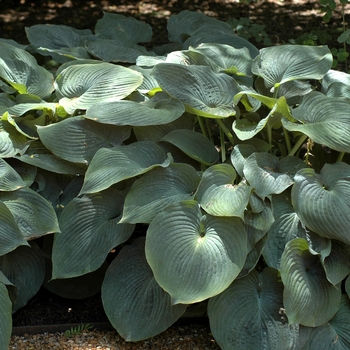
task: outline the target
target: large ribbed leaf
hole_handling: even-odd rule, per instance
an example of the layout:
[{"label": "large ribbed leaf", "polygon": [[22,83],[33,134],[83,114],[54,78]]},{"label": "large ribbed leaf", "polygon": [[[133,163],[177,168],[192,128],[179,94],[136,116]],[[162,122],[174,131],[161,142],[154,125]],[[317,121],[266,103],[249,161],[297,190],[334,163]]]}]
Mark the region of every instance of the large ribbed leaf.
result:
[{"label": "large ribbed leaf", "polygon": [[5,120],[0,120],[0,158],[8,158],[13,157],[17,154],[23,154],[27,149],[29,145],[29,141],[24,135],[17,131],[15,127]]},{"label": "large ribbed leaf", "polygon": [[60,99],[59,102],[65,109],[68,113],[72,113],[78,109],[86,109],[98,102],[107,101],[113,101],[122,99],[127,96],[137,88],[142,82],[143,78],[141,74],[133,70],[121,66],[117,66],[109,63],[87,63],[85,64],[79,64],[71,65],[64,69],[56,78],[55,84],[57,97]]},{"label": "large ribbed leaf", "polygon": [[27,164],[50,171],[56,173],[60,174],[83,175],[87,169],[86,164],[81,164],[73,163],[69,162],[57,157],[50,151],[39,141],[30,142],[30,146],[25,154],[19,156],[15,156],[15,158]]},{"label": "large ribbed leaf", "polygon": [[50,96],[54,89],[53,82],[53,76],[44,68],[39,66],[33,56],[24,50],[0,41],[0,77],[8,84],[17,90],[21,94],[25,94],[27,93],[39,96],[43,98]]},{"label": "large ribbed leaf", "polygon": [[294,210],[290,202],[290,196],[288,192],[285,192],[281,194],[272,196],[273,213],[274,213],[275,220],[268,232],[267,239],[263,253],[264,258],[268,266],[272,267],[279,270],[281,257],[285,247],[286,243],[293,239],[298,237],[306,239],[306,231]]},{"label": "large ribbed leaf", "polygon": [[280,161],[278,157],[272,154],[264,152],[251,154],[245,162],[243,171],[246,178],[251,186],[254,187],[256,193],[262,198],[264,198],[271,194],[280,194],[294,183],[293,175],[299,170],[306,167],[305,163],[297,157],[284,157]]},{"label": "large ribbed leaf", "polygon": [[261,49],[259,55],[254,59],[252,67],[252,72],[256,75],[260,76],[264,79],[266,87],[271,88],[277,88],[282,84],[294,80],[301,79],[305,80],[312,79],[318,80],[322,78],[332,66],[333,58],[328,46],[285,45],[280,46],[273,46]]},{"label": "large ribbed leaf", "polygon": [[208,66],[185,66],[180,64],[164,63],[159,63],[153,69],[152,75],[156,79],[163,90],[184,103],[187,111],[194,114],[206,117],[215,118],[224,118],[236,114],[233,102],[233,98],[238,91],[238,86],[235,80],[226,74],[222,73],[214,73]]},{"label": "large ribbed leaf", "polygon": [[332,240],[331,247],[331,251],[329,255],[325,257],[323,264],[328,280],[334,285],[338,284],[350,274],[350,246],[336,240]]},{"label": "large ribbed leaf", "polygon": [[316,328],[312,328],[307,341],[301,350],[348,350],[350,347],[350,331],[349,327],[350,319],[350,303],[349,298],[345,295],[343,295],[341,300],[340,307],[338,311],[334,317],[326,324]]},{"label": "large ribbed leaf", "polygon": [[327,238],[336,239],[350,245],[350,238],[348,234],[350,227],[350,218],[349,214],[350,206],[350,185],[349,181],[350,171],[350,165],[340,162],[332,164],[325,164],[319,175],[312,169],[301,169],[295,176],[295,184],[292,189],[292,203],[297,214],[300,218],[303,224],[320,235]]},{"label": "large ribbed leaf", "polygon": [[162,288],[170,294],[173,304],[199,302],[220,293],[228,287],[237,276],[242,268],[247,254],[247,242],[246,233],[240,219],[232,218],[215,217],[208,215],[203,215],[197,201],[185,201],[169,206],[159,213],[150,224],[146,238],[146,258],[153,271],[156,280]]},{"label": "large ribbed leaf", "polygon": [[100,123],[96,123],[81,116],[76,116],[64,120],[60,122],[41,127],[37,127],[40,139],[45,146],[57,156],[67,161],[75,163],[82,163],[86,164],[90,162],[97,151],[101,148],[110,148],[120,144],[124,141],[129,138],[131,131],[131,127],[121,127],[106,125]]},{"label": "large ribbed leaf", "polygon": [[86,117],[100,123],[118,125],[128,125],[137,126],[158,125],[167,124],[179,118],[185,111],[183,104],[179,100],[172,98],[165,94],[157,93],[155,96],[147,101],[140,103],[128,100],[115,101],[95,104],[88,109],[86,113]]},{"label": "large ribbed leaf", "polygon": [[60,231],[56,214],[51,204],[40,195],[30,188],[25,187],[15,191],[7,192],[0,192],[0,199],[10,210],[24,238],[29,239]]},{"label": "large ribbed leaf", "polygon": [[170,296],[158,285],[148,264],[145,257],[144,238],[139,238],[129,246],[124,247],[108,268],[102,287],[102,300],[105,311],[110,321],[114,327],[123,338],[128,341],[138,341],[152,337],[162,332],[170,326],[185,312],[187,305],[182,304],[176,305],[172,305]]},{"label": "large ribbed leaf", "polygon": [[243,171],[246,160],[249,156],[255,152],[257,152],[257,150],[253,145],[249,144],[239,144],[235,145],[232,151],[230,159],[232,164],[237,172],[242,178],[244,175]]},{"label": "large ribbed leaf", "polygon": [[25,182],[23,181],[21,177],[7,162],[2,159],[0,159],[0,191],[13,191],[22,188],[26,186]]},{"label": "large ribbed leaf", "polygon": [[193,35],[199,32],[205,32],[206,34],[210,34],[214,31],[216,33],[232,33],[232,28],[229,24],[207,16],[202,13],[185,10],[175,15],[170,16],[167,26],[169,40],[173,42],[179,42],[183,43],[188,37]]},{"label": "large ribbed leaf", "polygon": [[12,213],[4,203],[0,201],[0,233],[1,231],[0,238],[0,256],[4,255],[15,249],[21,245],[28,245],[27,241],[23,237],[19,228]]},{"label": "large ribbed leaf", "polygon": [[242,81],[246,83],[245,85],[252,85],[252,79],[246,77],[251,77],[252,74],[251,71],[252,60],[248,49],[244,48],[238,49],[228,45],[215,43],[204,43],[195,48],[189,48],[189,50],[193,52],[197,52],[203,55],[213,61],[220,69],[226,73],[234,75],[238,82]]},{"label": "large ribbed leaf", "polygon": [[209,300],[208,309],[208,313],[211,331],[220,348],[224,350],[238,349],[251,350],[261,349],[276,350],[297,350],[298,325],[289,325],[287,318],[283,313],[283,286],[278,277],[278,272],[271,268],[266,268],[259,274],[254,270],[247,276],[241,279],[234,281],[229,288],[219,295]]},{"label": "large ribbed leaf", "polygon": [[200,178],[195,169],[187,164],[172,163],[168,167],[164,168],[160,167],[153,169],[134,182],[126,197],[124,205],[123,216],[120,222],[135,223],[150,223],[157,214],[163,209],[170,204],[191,199],[199,183]]},{"label": "large ribbed leaf", "polygon": [[4,349],[8,349],[11,338],[12,328],[12,305],[7,288],[1,281],[0,284],[0,347]]},{"label": "large ribbed leaf", "polygon": [[156,167],[167,167],[170,163],[170,159],[161,148],[152,142],[144,141],[135,143],[128,145],[121,145],[110,149],[102,148],[96,153],[86,173],[84,184],[81,193],[94,193],[106,189],[112,185],[126,179],[140,175]]},{"label": "large ribbed leaf", "polygon": [[210,167],[204,172],[195,196],[200,205],[208,214],[216,216],[236,216],[243,219],[245,210],[248,203],[251,191],[251,187],[243,182],[235,185],[236,173],[233,167],[228,164],[218,164]]},{"label": "large ribbed leaf", "polygon": [[[286,120],[282,120],[284,127],[288,130],[301,132],[311,138],[313,142],[328,146],[330,148],[342,152],[350,152],[350,140],[349,136],[350,130],[350,104],[348,100],[343,98],[329,97],[317,92],[313,92],[305,96],[300,106],[294,109],[292,113],[294,118],[300,121],[300,123],[293,123]],[[338,112],[334,113],[335,109]]]},{"label": "large ribbed leaf", "polygon": [[217,150],[213,144],[202,134],[192,130],[182,129],[180,130],[175,130],[171,131],[163,137],[160,141],[167,142],[177,147],[187,155],[192,158],[201,163],[208,166],[213,164],[217,162],[219,158],[219,154]]},{"label": "large ribbed leaf", "polygon": [[103,17],[97,21],[96,25],[95,30],[96,35],[103,38],[113,39],[117,39],[121,38],[125,39],[134,44],[143,42],[147,42],[151,40],[152,36],[152,29],[150,25],[143,22],[139,21],[132,17],[127,17],[120,14],[112,13],[104,13]]},{"label": "large ribbed leaf", "polygon": [[77,59],[88,58],[89,56],[84,48],[85,42],[88,38],[92,38],[93,35],[90,29],[79,30],[65,25],[38,24],[25,28],[27,37],[30,43],[43,55],[51,55],[58,62],[64,62],[67,60],[65,57],[72,59],[73,58]]},{"label": "large ribbed leaf", "polygon": [[147,50],[143,46],[137,45],[124,38],[120,37],[117,39],[112,39],[98,38],[90,41],[86,48],[89,53],[93,56],[99,58],[105,62],[109,62],[118,63],[116,62],[135,63],[138,56],[143,55],[147,55]]},{"label": "large ribbed leaf", "polygon": [[334,286],[328,281],[323,267],[320,261],[320,257],[314,253],[311,253],[306,240],[302,238],[297,238],[288,242],[282,255],[281,260],[280,272],[284,287],[284,306],[290,323],[298,323],[310,327],[315,327],[320,326],[329,321],[335,315],[339,308],[341,294],[341,290],[340,286]]},{"label": "large ribbed leaf", "polygon": [[13,307],[13,312],[26,305],[29,300],[38,292],[43,282],[45,274],[45,261],[43,253],[39,247],[35,242],[31,242],[30,247],[24,246],[20,246],[15,250],[5,255],[0,257],[0,269],[5,275],[17,288],[17,295],[15,304]]},{"label": "large ribbed leaf", "polygon": [[134,225],[124,224],[118,224],[121,215],[123,202],[124,199],[120,192],[112,188],[106,191],[89,195],[74,199],[64,208],[59,221],[61,233],[55,235],[52,253],[53,270],[52,275],[52,279],[61,278],[69,278],[79,276],[93,271],[101,266],[110,250],[114,247],[126,241],[130,236],[134,229]]}]

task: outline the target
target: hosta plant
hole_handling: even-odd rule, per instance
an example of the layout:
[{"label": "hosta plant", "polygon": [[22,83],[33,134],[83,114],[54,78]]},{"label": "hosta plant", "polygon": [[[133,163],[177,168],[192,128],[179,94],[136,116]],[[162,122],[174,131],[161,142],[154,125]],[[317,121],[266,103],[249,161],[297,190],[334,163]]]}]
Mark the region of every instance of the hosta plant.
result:
[{"label": "hosta plant", "polygon": [[[333,56],[326,46],[283,45],[259,49],[233,33],[232,26],[199,13],[185,11],[170,17],[168,24],[169,44],[147,51],[140,43],[151,40],[152,30],[147,24],[115,14],[106,14],[97,24],[94,32],[62,26],[37,25],[26,29],[30,45],[23,46],[11,41],[0,41],[0,332],[1,349],[7,346],[11,332],[11,314],[26,304],[42,285],[61,296],[82,299],[101,290],[104,309],[113,326],[127,341],[137,341],[157,335],[181,318],[205,310],[200,315],[209,318],[212,333],[221,349],[293,349],[310,350],[349,349],[350,345],[350,180],[350,128],[349,75],[331,69]],[[34,57],[40,55],[50,56],[56,63],[48,60],[40,67]],[[116,258],[110,263],[111,250]]]}]

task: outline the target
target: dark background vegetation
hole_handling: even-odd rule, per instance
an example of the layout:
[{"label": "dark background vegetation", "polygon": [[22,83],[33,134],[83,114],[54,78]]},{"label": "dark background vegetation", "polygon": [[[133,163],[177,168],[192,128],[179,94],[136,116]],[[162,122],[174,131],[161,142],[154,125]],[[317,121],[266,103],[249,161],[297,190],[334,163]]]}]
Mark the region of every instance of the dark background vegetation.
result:
[{"label": "dark background vegetation", "polygon": [[[27,43],[24,28],[35,24],[45,23],[70,25],[78,29],[94,29],[96,21],[102,17],[104,12],[111,12],[131,16],[150,24],[153,29],[153,37],[151,45],[159,45],[167,42],[166,22],[171,14],[176,14],[183,10],[200,11],[209,16],[225,21],[231,18],[237,18],[245,17],[258,24],[263,24],[273,44],[288,43],[290,39],[294,39],[306,32],[322,29],[335,34],[342,21],[340,13],[341,7],[337,8],[331,21],[326,25],[322,20],[321,6],[318,0],[307,1],[303,0],[290,1],[270,0],[251,1],[221,0],[145,0],[137,1],[133,0],[105,1],[60,0],[54,1],[0,0],[0,37],[13,39],[23,44]],[[347,12],[346,21],[348,21],[350,9],[347,4]]]}]

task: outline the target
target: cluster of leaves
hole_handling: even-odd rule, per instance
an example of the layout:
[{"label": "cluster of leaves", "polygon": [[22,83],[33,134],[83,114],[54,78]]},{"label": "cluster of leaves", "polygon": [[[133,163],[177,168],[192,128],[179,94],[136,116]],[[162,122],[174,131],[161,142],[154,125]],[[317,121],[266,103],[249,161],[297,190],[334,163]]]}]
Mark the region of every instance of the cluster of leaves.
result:
[{"label": "cluster of leaves", "polygon": [[[349,180],[350,124],[349,75],[332,70],[332,54],[326,46],[288,45],[259,49],[234,33],[230,25],[195,12],[184,11],[169,18],[168,27],[170,44],[147,51],[139,43],[150,39],[151,29],[144,23],[118,15],[107,14],[96,24],[95,33],[63,26],[38,25],[26,29],[30,45],[23,47],[12,41],[0,40],[0,286],[0,345],[7,347],[11,332],[11,314],[24,305],[42,285],[59,294],[78,298],[86,296],[86,291],[101,290],[104,309],[113,326],[127,341],[138,341],[159,334],[196,306],[205,304],[213,335],[222,349],[349,349],[350,295]],[[61,65],[52,72],[40,66],[29,52],[51,56]],[[140,237],[133,235],[136,224],[143,224],[148,230]],[[108,265],[105,258],[113,248],[118,250],[116,258]]]}]

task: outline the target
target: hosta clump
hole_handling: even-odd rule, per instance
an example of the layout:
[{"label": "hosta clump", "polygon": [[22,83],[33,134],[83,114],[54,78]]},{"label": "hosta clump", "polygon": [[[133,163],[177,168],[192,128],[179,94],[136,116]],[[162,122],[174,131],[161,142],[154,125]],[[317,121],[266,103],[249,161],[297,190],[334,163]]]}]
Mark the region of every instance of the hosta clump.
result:
[{"label": "hosta clump", "polygon": [[[50,72],[39,65],[25,47],[12,42],[0,40],[0,233],[0,343],[3,349],[9,344],[11,313],[26,304],[42,285],[63,297],[82,298],[101,290],[105,311],[115,329],[128,341],[137,341],[157,335],[185,315],[208,316],[212,333],[221,349],[349,349],[350,237],[350,199],[349,75],[331,70],[332,56],[328,48],[288,45],[259,49],[233,33],[232,26],[199,13],[184,11],[169,18],[168,28],[170,44],[147,51],[140,43],[151,40],[151,29],[147,24],[120,15],[106,14],[97,24],[95,30],[78,30],[69,27],[40,25],[26,28],[31,51],[50,56],[59,63],[58,70]],[[118,255],[109,266],[106,259],[112,250]],[[145,229],[134,234],[136,225]]]}]

